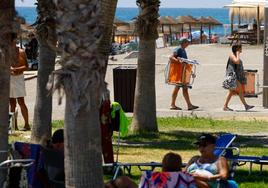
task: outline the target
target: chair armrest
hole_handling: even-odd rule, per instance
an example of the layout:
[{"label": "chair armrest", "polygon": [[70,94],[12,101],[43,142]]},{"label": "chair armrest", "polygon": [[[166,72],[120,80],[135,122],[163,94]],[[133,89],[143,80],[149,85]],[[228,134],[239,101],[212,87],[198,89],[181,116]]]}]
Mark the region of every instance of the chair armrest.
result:
[{"label": "chair armrest", "polygon": [[236,154],[234,155],[239,156],[240,154],[240,149],[237,147],[226,147],[228,148],[224,147],[215,147],[215,149],[228,150],[236,151]]},{"label": "chair armrest", "polygon": [[0,167],[2,168],[6,168],[5,167],[7,168],[9,165],[13,166],[17,166],[28,167],[34,164],[35,160],[31,159],[11,159],[13,160],[9,160],[3,161],[4,162],[0,163]]}]

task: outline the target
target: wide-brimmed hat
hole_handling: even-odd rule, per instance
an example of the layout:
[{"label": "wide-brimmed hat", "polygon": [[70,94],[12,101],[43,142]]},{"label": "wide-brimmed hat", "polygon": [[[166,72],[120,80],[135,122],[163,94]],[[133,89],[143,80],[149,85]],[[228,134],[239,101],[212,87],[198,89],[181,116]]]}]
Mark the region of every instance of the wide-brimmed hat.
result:
[{"label": "wide-brimmed hat", "polygon": [[188,42],[190,42],[190,40],[189,39],[185,37],[181,37],[179,40],[179,42],[180,44]]},{"label": "wide-brimmed hat", "polygon": [[202,134],[198,137],[196,142],[194,144],[198,145],[202,143],[211,144],[215,144],[216,142],[216,137],[210,134],[204,133]]}]

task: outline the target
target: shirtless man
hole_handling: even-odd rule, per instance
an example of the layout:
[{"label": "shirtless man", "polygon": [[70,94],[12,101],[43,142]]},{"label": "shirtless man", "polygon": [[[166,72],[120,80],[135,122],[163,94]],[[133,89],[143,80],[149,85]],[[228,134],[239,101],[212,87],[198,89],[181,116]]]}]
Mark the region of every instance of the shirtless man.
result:
[{"label": "shirtless man", "polygon": [[[26,95],[25,85],[24,76],[23,72],[28,69],[27,57],[23,49],[21,49],[18,47],[16,47],[16,38],[17,38],[16,34],[13,34],[12,39],[13,45],[16,50],[14,50],[16,59],[15,57],[16,62],[10,67],[11,76],[10,77],[10,104],[11,112],[15,112],[16,106],[17,101],[20,107],[21,111],[21,112],[25,122],[24,128],[21,130],[26,131],[30,130],[29,122],[28,117],[28,110],[24,100],[24,98]],[[15,129],[18,130],[17,122],[15,122]]]}]

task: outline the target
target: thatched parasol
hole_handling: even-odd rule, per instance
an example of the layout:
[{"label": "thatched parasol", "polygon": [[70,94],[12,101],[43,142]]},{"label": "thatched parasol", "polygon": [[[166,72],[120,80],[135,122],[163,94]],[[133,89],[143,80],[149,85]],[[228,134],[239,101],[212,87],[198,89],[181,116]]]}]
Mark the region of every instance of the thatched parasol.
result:
[{"label": "thatched parasol", "polygon": [[114,25],[118,26],[116,27],[121,26],[128,25],[128,23],[117,18],[114,18]]},{"label": "thatched parasol", "polygon": [[[174,28],[177,24],[177,22],[173,17],[169,16],[161,16],[157,19],[159,20],[162,33],[165,33],[164,28],[166,25],[169,29],[169,35],[172,36],[172,27]],[[172,37],[170,38],[171,40],[171,45],[172,43]]]},{"label": "thatched parasol", "polygon": [[166,16],[161,16],[157,19],[159,20],[159,24],[162,25],[169,25],[169,21],[164,17]]},{"label": "thatched parasol", "polygon": [[210,21],[211,25],[221,25],[223,24],[214,18],[210,16],[209,16],[206,18]]},{"label": "thatched parasol", "polygon": [[202,40],[203,40],[202,36],[203,30],[203,26],[207,25],[209,28],[209,41],[211,37],[211,24],[210,20],[202,16],[197,19],[199,24],[200,24],[200,42],[202,45]]},{"label": "thatched parasol", "polygon": [[[196,25],[198,24],[198,20],[197,20],[191,16],[180,16],[176,18],[177,22],[177,23],[181,23],[182,25],[182,36],[183,34],[183,24],[188,24],[189,26],[189,31],[191,34],[191,27],[192,25]],[[190,34],[191,40],[192,42],[192,37]]]}]

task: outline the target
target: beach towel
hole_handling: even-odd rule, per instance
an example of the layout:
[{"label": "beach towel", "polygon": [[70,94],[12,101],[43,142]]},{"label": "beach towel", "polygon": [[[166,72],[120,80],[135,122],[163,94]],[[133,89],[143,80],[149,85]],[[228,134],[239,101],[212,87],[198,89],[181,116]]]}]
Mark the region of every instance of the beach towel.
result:
[{"label": "beach towel", "polygon": [[14,75],[16,76],[11,75],[10,78],[10,98],[17,98],[26,96],[25,83],[24,79],[24,75],[22,74],[20,75]]},{"label": "beach towel", "polygon": [[157,172],[147,171],[145,172],[144,172],[141,178],[140,185],[139,183],[139,188],[168,188],[172,187],[177,188],[196,188],[196,185],[194,179],[190,174],[182,172]]},{"label": "beach towel", "polygon": [[119,120],[120,118],[119,125],[119,129],[121,136],[125,137],[128,133],[129,123],[124,111],[123,110],[121,106],[118,102],[112,102],[112,108],[111,113],[112,119],[115,119],[116,117],[116,112],[119,111]]}]

